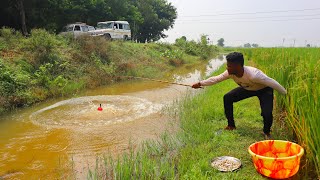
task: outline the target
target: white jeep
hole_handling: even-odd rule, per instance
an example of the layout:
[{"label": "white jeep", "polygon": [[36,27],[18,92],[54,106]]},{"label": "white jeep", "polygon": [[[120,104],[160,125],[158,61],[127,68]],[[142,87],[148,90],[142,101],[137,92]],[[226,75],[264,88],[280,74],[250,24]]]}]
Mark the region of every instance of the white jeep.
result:
[{"label": "white jeep", "polygon": [[93,36],[97,36],[100,35],[95,33],[94,27],[88,25],[84,23],[82,23],[78,22],[80,23],[67,24],[69,25],[65,26],[60,34],[63,35],[70,35],[75,38],[79,38],[77,37],[85,35]]},{"label": "white jeep", "polygon": [[115,39],[130,40],[131,38],[131,31],[129,23],[126,21],[108,21],[104,22],[98,22],[97,25],[96,30],[93,32],[97,35],[102,35],[107,39]]}]

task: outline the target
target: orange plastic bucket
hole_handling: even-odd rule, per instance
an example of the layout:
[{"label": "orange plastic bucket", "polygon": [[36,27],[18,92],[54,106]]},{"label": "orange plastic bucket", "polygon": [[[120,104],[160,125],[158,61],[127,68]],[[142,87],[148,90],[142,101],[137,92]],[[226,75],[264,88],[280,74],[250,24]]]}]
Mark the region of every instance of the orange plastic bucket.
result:
[{"label": "orange plastic bucket", "polygon": [[248,150],[252,157],[253,162],[255,167],[258,172],[265,176],[272,178],[279,179],[283,179],[288,178],[294,175],[298,172],[300,164],[300,159],[304,153],[304,149],[299,145],[295,143],[287,141],[277,140],[267,140],[263,141],[257,142],[249,146]]}]

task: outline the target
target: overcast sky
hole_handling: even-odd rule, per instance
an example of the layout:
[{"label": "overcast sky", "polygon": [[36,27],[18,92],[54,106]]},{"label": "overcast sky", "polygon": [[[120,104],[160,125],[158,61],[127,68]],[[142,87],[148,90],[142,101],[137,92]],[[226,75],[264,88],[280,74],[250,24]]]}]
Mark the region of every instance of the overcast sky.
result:
[{"label": "overcast sky", "polygon": [[201,34],[207,34],[212,44],[216,44],[219,38],[225,38],[225,46],[239,46],[248,43],[256,43],[262,46],[280,46],[284,43],[284,46],[305,46],[305,44],[309,44],[320,47],[320,0],[167,0],[177,8],[178,16],[175,23],[174,28],[166,32],[169,37],[161,41],[170,42],[174,42],[177,37],[186,36],[188,40],[199,40]]}]

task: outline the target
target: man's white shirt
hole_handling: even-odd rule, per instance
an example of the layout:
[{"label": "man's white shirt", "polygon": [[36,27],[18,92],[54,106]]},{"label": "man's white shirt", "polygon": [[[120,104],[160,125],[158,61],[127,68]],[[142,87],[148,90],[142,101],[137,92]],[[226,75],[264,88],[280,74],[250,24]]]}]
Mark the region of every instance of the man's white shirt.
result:
[{"label": "man's white shirt", "polygon": [[234,75],[230,75],[227,70],[221,74],[217,76],[214,76],[202,81],[199,83],[203,86],[208,86],[213,85],[219,82],[223,81],[227,79],[232,79],[240,86],[247,90],[254,91],[260,90],[266,87],[270,87],[282,94],[286,94],[287,92],[285,88],[278,83],[278,82],[264,74],[262,71],[256,68],[249,66],[244,66],[244,73],[242,77],[238,77]]}]

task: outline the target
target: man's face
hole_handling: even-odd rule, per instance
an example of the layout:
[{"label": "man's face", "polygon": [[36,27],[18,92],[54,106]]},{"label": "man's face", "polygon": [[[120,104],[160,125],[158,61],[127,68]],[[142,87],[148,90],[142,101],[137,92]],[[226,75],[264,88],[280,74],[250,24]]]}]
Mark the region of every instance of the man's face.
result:
[{"label": "man's face", "polygon": [[241,65],[239,64],[228,62],[227,63],[227,70],[229,74],[235,75],[241,71]]}]

